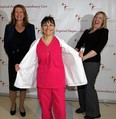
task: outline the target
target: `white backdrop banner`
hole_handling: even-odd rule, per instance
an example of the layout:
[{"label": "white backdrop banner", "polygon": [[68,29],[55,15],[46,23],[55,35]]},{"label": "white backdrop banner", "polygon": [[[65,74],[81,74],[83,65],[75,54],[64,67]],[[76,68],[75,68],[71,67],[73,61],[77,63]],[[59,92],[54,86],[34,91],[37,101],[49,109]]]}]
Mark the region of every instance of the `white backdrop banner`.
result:
[{"label": "white backdrop banner", "polygon": [[[7,57],[4,51],[3,44],[4,30],[6,25],[9,21],[10,20],[11,12],[13,8],[16,4],[22,4],[25,6],[28,13],[29,21],[35,25],[36,34],[36,38],[40,37],[41,35],[41,28],[40,23],[42,19],[46,16],[50,15],[54,17],[56,24],[56,29],[55,34],[61,38],[63,38],[70,46],[74,48],[77,42],[85,29],[90,27],[93,16],[96,12],[100,11],[104,11],[107,15],[108,19],[109,39],[107,44],[105,48],[102,53],[102,55],[101,68],[98,76],[96,82],[96,89],[98,93],[99,99],[100,100],[106,102],[116,102],[116,38],[115,40],[116,36],[115,37],[116,31],[116,0],[85,0],[32,0],[34,1],[28,0],[0,0],[0,93],[3,94],[8,94],[8,73],[7,69],[8,65],[7,61]],[[66,95],[67,99],[77,99],[78,96],[76,92],[76,88],[74,87],[69,87],[66,92]],[[30,89],[28,93],[29,96],[36,96],[36,89]]]}]

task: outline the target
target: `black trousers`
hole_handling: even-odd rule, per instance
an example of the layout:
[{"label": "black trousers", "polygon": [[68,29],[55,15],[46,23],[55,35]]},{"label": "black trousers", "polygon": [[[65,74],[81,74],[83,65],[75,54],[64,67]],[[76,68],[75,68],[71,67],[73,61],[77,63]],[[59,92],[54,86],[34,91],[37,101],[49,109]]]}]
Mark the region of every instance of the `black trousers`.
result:
[{"label": "black trousers", "polygon": [[95,89],[95,86],[96,78],[99,72],[100,67],[100,63],[94,62],[85,62],[83,63],[85,71],[87,77],[88,83],[87,85],[79,86],[77,88],[79,98],[79,102],[81,110],[85,111],[86,115],[92,117],[98,117],[96,116],[100,115],[99,103],[97,93]]}]

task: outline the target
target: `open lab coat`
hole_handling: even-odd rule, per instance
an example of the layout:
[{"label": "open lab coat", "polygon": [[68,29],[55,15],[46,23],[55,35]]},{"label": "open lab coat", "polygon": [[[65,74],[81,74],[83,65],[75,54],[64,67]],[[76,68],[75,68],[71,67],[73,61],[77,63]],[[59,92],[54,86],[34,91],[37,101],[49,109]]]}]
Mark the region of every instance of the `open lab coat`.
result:
[{"label": "open lab coat", "polygon": [[[65,71],[66,85],[71,86],[78,86],[87,84],[87,81],[85,73],[82,62],[81,58],[79,56],[77,51],[76,51],[71,47],[64,42],[65,41],[61,39],[56,36],[55,36],[59,41],[62,48],[62,55],[64,66]],[[16,80],[14,85],[19,88],[32,88],[36,87],[36,80],[37,68],[39,64],[38,65],[38,61],[36,53],[36,47],[40,39],[40,38],[36,40],[32,43],[32,44],[29,51],[27,53],[19,65],[20,69],[17,73]]]}]

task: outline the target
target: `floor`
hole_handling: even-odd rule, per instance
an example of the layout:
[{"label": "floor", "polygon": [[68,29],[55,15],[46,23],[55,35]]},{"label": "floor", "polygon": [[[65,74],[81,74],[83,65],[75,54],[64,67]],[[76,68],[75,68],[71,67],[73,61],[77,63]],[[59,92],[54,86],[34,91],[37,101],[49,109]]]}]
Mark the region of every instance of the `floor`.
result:
[{"label": "floor", "polygon": [[[17,112],[15,116],[11,116],[9,113],[10,107],[10,101],[8,96],[0,96],[0,119],[42,119],[40,118],[41,116],[41,112],[38,102],[39,101],[35,98],[26,98],[25,104],[25,108],[27,113],[26,117],[21,117],[19,113],[18,106],[18,100],[19,100],[17,97]],[[116,119],[116,104],[100,103],[100,108],[102,117],[99,119]],[[84,119],[84,114],[76,114],[75,111],[76,108],[80,106],[79,105],[77,101],[68,101],[70,100],[66,101],[67,107],[67,119]]]}]

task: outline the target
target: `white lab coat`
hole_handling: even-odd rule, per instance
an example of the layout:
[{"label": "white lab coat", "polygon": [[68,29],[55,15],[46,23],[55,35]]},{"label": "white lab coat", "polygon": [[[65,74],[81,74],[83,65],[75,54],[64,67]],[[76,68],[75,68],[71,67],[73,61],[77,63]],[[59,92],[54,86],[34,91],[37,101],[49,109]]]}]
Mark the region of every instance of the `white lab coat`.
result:
[{"label": "white lab coat", "polygon": [[[82,62],[81,58],[79,56],[77,51],[76,51],[71,47],[64,42],[65,41],[61,39],[56,36],[56,37],[59,41],[62,48],[62,56],[65,70],[66,84],[66,85],[71,86],[78,86],[87,84],[87,81],[85,73]],[[29,51],[27,53],[19,65],[20,66],[20,70],[17,73],[17,75],[16,80],[14,85],[19,88],[32,88],[36,87],[36,80],[37,68],[39,64],[38,64],[36,52],[36,47],[40,39],[40,38],[36,40],[32,43],[32,44]]]}]

